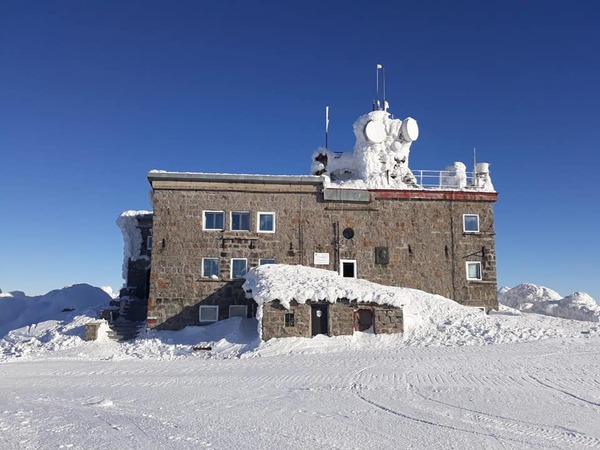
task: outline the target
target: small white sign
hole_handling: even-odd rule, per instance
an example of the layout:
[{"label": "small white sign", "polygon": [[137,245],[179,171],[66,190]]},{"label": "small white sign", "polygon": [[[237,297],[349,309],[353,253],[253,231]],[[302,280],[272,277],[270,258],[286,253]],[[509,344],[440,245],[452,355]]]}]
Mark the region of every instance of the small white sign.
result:
[{"label": "small white sign", "polygon": [[314,253],[314,265],[329,265],[329,253]]}]

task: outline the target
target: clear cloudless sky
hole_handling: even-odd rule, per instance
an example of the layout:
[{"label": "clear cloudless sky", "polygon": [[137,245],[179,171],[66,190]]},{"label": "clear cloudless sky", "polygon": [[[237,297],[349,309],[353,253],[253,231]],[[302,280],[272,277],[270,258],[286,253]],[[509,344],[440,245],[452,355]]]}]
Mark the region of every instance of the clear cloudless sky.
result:
[{"label": "clear cloudless sky", "polygon": [[592,1],[306,1],[69,1],[2,2],[0,17],[0,289],[37,294],[79,282],[120,288],[123,243],[115,221],[122,210],[149,209],[147,171],[154,170],[276,174],[308,174],[313,150],[324,143],[324,108],[330,105],[330,148],[341,152],[353,149],[352,122],[370,109],[375,93],[375,64],[385,65],[388,99],[395,117],[414,117],[419,123],[421,136],[411,149],[411,169],[441,169],[456,160],[471,164],[475,146],[478,160],[490,162],[493,182],[500,195],[495,208],[499,286],[529,282],[554,288],[564,296],[579,289],[600,300],[600,149],[598,144],[600,96],[600,3]]}]

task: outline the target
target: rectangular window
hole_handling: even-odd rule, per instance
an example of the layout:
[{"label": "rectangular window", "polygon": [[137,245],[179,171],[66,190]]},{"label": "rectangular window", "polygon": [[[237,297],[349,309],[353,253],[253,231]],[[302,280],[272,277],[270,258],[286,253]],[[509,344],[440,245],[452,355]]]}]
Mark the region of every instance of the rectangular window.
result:
[{"label": "rectangular window", "polygon": [[342,260],[344,259],[340,260],[340,275],[343,277],[351,278],[355,278],[357,277],[357,273],[356,260]]},{"label": "rectangular window", "polygon": [[294,313],[285,313],[284,320],[284,326],[287,327],[294,327],[295,325],[294,317]]},{"label": "rectangular window", "polygon": [[243,258],[231,258],[231,279],[237,279],[242,278],[246,275],[247,271],[247,259]]},{"label": "rectangular window", "polygon": [[202,258],[202,276],[208,278],[218,278],[220,273],[219,261],[220,262],[219,258]]},{"label": "rectangular window", "polygon": [[476,281],[481,281],[482,279],[482,275],[481,262],[466,262],[466,264],[467,280]]},{"label": "rectangular window", "polygon": [[276,260],[274,259],[266,259],[262,258],[264,259],[259,259],[259,266],[262,265],[272,264],[276,264]]},{"label": "rectangular window", "polygon": [[229,308],[229,317],[239,316],[244,318],[247,317],[247,309],[246,305],[230,305]]},{"label": "rectangular window", "polygon": [[275,233],[275,212],[257,212],[257,231],[265,233]]},{"label": "rectangular window", "polygon": [[224,211],[204,211],[203,218],[203,230],[224,230]]},{"label": "rectangular window", "polygon": [[231,212],[231,231],[250,231],[251,228],[250,223],[250,212]]},{"label": "rectangular window", "polygon": [[212,323],[218,321],[219,317],[219,306],[199,306],[199,323]]},{"label": "rectangular window", "polygon": [[479,216],[476,214],[463,214],[463,228],[464,232],[469,233],[479,233]]},{"label": "rectangular window", "polygon": [[146,245],[147,250],[152,250],[152,235],[148,235],[150,236],[147,236],[147,240]]}]

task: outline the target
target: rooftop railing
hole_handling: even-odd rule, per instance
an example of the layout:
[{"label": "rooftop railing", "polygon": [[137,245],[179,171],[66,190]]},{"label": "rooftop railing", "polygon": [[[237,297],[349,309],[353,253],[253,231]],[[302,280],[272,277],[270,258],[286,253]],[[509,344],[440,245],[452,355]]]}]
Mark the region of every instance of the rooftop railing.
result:
[{"label": "rooftop railing", "polygon": [[414,176],[418,185],[425,189],[439,189],[443,190],[468,189],[476,189],[481,186],[481,176],[487,177],[488,173],[464,172],[453,170],[411,170]]}]

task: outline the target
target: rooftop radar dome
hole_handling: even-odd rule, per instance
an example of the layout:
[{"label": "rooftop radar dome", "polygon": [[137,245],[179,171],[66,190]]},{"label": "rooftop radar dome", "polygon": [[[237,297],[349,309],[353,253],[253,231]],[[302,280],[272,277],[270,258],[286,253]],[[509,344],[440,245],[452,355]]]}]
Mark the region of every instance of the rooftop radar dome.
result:
[{"label": "rooftop radar dome", "polygon": [[401,127],[401,138],[407,142],[417,141],[419,134],[419,130],[418,125],[415,119],[409,117],[403,120]]},{"label": "rooftop radar dome", "polygon": [[366,125],[364,130],[364,134],[368,141],[375,144],[383,142],[387,136],[387,135],[384,123],[380,121],[376,121],[370,120]]}]

